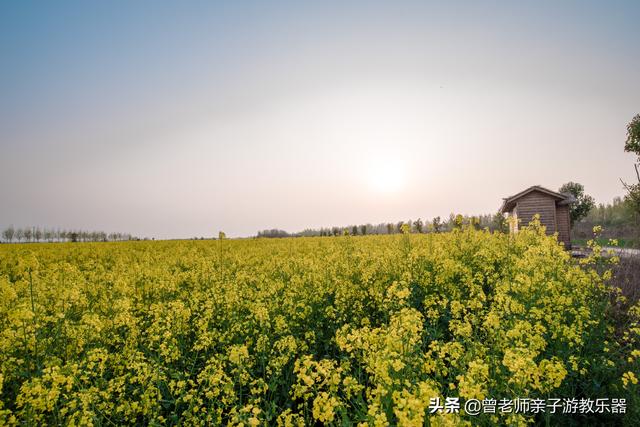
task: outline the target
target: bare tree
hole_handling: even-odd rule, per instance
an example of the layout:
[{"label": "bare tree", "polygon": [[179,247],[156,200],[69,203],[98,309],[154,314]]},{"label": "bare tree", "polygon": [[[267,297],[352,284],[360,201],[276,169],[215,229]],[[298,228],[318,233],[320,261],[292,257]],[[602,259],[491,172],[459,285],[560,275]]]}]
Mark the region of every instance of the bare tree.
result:
[{"label": "bare tree", "polygon": [[11,226],[7,227],[3,232],[3,237],[7,242],[11,243],[15,235],[15,230],[12,224]]},{"label": "bare tree", "polygon": [[34,230],[33,235],[34,233],[34,239],[38,242],[42,239],[43,235],[43,234],[42,230],[38,227],[37,226]]}]

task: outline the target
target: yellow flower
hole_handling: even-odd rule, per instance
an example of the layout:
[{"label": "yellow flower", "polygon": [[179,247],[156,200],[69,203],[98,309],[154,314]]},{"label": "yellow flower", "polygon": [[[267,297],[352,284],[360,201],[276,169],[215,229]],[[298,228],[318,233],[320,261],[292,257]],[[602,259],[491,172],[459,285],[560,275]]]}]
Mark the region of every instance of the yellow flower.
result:
[{"label": "yellow flower", "polygon": [[325,392],[321,392],[313,401],[313,415],[314,419],[323,423],[330,422],[334,420],[335,413],[334,411],[339,405],[339,400]]},{"label": "yellow flower", "polygon": [[632,371],[628,371],[623,374],[622,379],[623,384],[626,388],[630,383],[634,385],[638,384],[638,380],[634,373]]}]

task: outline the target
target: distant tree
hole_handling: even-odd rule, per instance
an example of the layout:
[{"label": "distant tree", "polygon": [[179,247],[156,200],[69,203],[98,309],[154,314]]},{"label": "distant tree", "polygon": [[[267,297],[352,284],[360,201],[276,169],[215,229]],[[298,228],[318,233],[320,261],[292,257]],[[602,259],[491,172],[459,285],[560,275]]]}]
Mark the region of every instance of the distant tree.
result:
[{"label": "distant tree", "polygon": [[356,225],[352,226],[352,229],[351,234],[355,236],[358,234],[358,227],[359,226]]},{"label": "distant tree", "polygon": [[442,217],[438,216],[432,219],[432,226],[433,230],[435,233],[439,233],[442,229],[442,225],[441,218]]},{"label": "distant tree", "polygon": [[[285,230],[275,229],[272,229],[268,230],[263,230],[258,232],[258,237],[269,238],[276,238],[289,237],[290,235]],[[302,234],[305,234],[310,235],[309,231],[307,231]]]},{"label": "distant tree", "polygon": [[498,212],[493,215],[490,228],[494,231],[501,232],[503,233],[508,231],[508,224],[503,214],[499,212]]},{"label": "distant tree", "polygon": [[365,224],[361,225],[360,226],[360,234],[362,235],[366,235],[367,233],[367,225]]},{"label": "distant tree", "polygon": [[572,182],[568,182],[560,187],[559,192],[565,194],[570,194],[577,200],[570,205],[570,215],[571,225],[587,216],[590,210],[596,206],[593,197],[584,193],[584,186],[581,184]]},{"label": "distant tree", "polygon": [[33,229],[30,227],[26,227],[23,232],[25,239],[27,242],[31,242],[31,241],[33,237]]},{"label": "distant tree", "polygon": [[423,232],[423,223],[421,219],[419,217],[414,223],[415,228],[418,234]]},{"label": "distant tree", "polygon": [[393,234],[394,230],[394,224],[392,223],[387,223],[386,226],[387,234]]},{"label": "distant tree", "polygon": [[38,227],[36,227],[34,231],[34,239],[38,242],[42,239],[43,235],[43,234],[42,230]]},{"label": "distant tree", "polygon": [[15,235],[15,230],[13,226],[11,225],[4,230],[2,234],[5,241],[11,243]]},{"label": "distant tree", "polygon": [[396,232],[402,232],[402,227],[404,224],[404,222],[403,221],[399,221],[396,225]]},{"label": "distant tree", "polygon": [[634,154],[637,156],[637,161],[634,165],[637,180],[637,184],[628,184],[623,181],[623,184],[627,192],[625,199],[636,213],[636,214],[640,215],[640,114],[637,114],[627,126],[627,139],[625,143],[624,150]]},{"label": "distant tree", "polygon": [[223,231],[219,231],[218,235],[218,239],[221,240],[222,240],[226,239],[226,235]]}]

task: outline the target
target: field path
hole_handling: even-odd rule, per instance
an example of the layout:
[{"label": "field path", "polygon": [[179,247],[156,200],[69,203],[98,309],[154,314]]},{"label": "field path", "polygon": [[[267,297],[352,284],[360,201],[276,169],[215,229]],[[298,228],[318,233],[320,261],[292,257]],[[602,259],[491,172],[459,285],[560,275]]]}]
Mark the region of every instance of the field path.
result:
[{"label": "field path", "polygon": [[603,251],[606,251],[611,250],[616,254],[623,257],[640,257],[640,249],[629,248],[609,247],[602,247]]}]

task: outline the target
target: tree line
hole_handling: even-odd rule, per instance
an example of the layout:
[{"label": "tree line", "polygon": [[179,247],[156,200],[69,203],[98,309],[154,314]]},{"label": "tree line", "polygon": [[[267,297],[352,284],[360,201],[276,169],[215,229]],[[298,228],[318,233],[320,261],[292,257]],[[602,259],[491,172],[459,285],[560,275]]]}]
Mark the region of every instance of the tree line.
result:
[{"label": "tree line", "polygon": [[270,229],[258,231],[257,238],[307,237],[351,235],[355,236],[361,235],[399,234],[404,232],[415,233],[436,233],[449,231],[467,224],[479,229],[487,228],[491,231],[507,231],[508,227],[505,217],[500,213],[475,216],[457,215],[451,213],[448,218],[443,220],[439,215],[430,220],[424,220],[420,219],[394,222],[386,222],[375,224],[370,223],[357,225],[311,228],[298,232],[292,233],[279,229]]},{"label": "tree line", "polygon": [[2,241],[6,243],[11,243],[15,242],[19,243],[46,242],[96,242],[119,241],[139,240],[138,238],[126,233],[115,233],[117,232],[108,233],[101,231],[69,230],[34,227],[29,227],[17,228],[10,226],[2,230]]},{"label": "tree line", "polygon": [[603,228],[600,237],[605,240],[612,239],[618,239],[620,246],[631,247],[640,247],[640,213],[635,207],[633,202],[627,197],[623,198],[615,197],[612,203],[603,204],[599,204],[592,209],[585,218],[574,226],[574,237],[577,239],[588,239],[592,237],[592,230],[594,225],[601,225]]},{"label": "tree line", "polygon": [[633,205],[628,198],[615,197],[611,203],[601,203],[594,207],[588,214],[585,219],[585,222],[587,222],[604,226],[612,226],[628,224],[640,224],[640,212],[636,211]]}]

